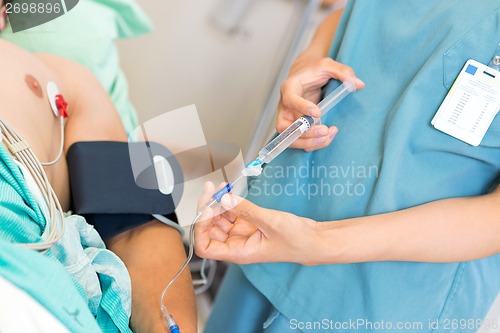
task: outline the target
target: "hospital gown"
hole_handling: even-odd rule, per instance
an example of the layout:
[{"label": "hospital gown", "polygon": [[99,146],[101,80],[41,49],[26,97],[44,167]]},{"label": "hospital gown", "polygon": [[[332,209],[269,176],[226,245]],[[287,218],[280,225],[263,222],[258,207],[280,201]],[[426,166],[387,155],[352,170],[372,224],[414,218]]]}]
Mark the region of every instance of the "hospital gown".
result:
[{"label": "hospital gown", "polygon": [[27,243],[40,242],[42,234],[46,227],[47,213],[46,205],[25,169],[15,162],[6,148],[0,143],[0,276],[27,293],[45,308],[66,327],[72,332],[131,332],[129,328],[129,320],[131,312],[131,284],[129,275],[123,262],[113,253],[105,249],[104,243],[94,229],[81,216],[71,216],[65,219],[66,230],[62,239],[43,255],[36,251],[25,249],[18,243]]}]

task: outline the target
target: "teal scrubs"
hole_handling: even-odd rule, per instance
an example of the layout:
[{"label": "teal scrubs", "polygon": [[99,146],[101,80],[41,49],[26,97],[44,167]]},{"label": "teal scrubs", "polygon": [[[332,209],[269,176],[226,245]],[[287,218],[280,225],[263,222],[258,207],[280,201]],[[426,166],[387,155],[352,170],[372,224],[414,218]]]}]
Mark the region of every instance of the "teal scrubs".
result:
[{"label": "teal scrubs", "polygon": [[[347,4],[331,49],[331,58],[352,67],[366,84],[366,88],[349,96],[327,115],[323,123],[339,127],[339,134],[328,148],[310,153],[289,149],[267,166],[263,174],[253,182],[248,197],[260,206],[289,212],[321,221],[329,221],[391,212],[446,198],[476,196],[490,192],[497,186],[500,173],[500,115],[495,118],[479,147],[473,147],[433,128],[431,121],[465,62],[471,58],[486,64],[490,61],[500,41],[500,0],[389,0],[385,1],[351,0]],[[289,263],[258,264],[232,267],[223,285],[206,329],[207,333],[220,332],[270,332],[475,332],[500,291],[500,254],[483,259],[457,263],[380,262],[307,267]],[[353,320],[361,326],[352,325]]]}]

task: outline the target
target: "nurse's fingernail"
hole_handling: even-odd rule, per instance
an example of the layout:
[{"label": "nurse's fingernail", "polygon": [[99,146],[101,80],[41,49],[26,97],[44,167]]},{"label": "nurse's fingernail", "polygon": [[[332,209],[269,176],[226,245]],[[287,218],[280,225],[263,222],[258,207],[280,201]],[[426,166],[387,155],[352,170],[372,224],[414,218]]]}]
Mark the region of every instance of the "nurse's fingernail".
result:
[{"label": "nurse's fingernail", "polygon": [[321,128],[317,128],[314,133],[315,133],[315,136],[319,137],[324,136],[328,134],[328,129],[327,129],[323,127],[319,127]]},{"label": "nurse's fingernail", "polygon": [[309,111],[309,115],[315,118],[321,117],[321,112],[317,107],[313,107],[308,110]]},{"label": "nurse's fingernail", "polygon": [[332,139],[335,137],[338,132],[338,129],[334,128],[334,130],[333,128],[329,134],[329,138]]},{"label": "nurse's fingernail", "polygon": [[221,203],[224,209],[229,210],[234,208],[239,202],[238,198],[233,196],[229,194],[225,194],[227,195],[224,195],[221,201]]},{"label": "nurse's fingernail", "polygon": [[231,205],[231,200],[230,195],[227,194],[223,196],[221,200],[221,204],[226,208],[226,207]]}]

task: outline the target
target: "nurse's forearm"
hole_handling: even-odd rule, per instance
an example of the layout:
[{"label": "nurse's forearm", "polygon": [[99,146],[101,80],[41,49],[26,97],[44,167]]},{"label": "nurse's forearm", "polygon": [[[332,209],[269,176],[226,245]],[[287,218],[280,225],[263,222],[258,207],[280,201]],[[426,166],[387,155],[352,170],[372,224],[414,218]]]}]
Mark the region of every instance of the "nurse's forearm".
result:
[{"label": "nurse's forearm", "polygon": [[343,11],[342,9],[334,12],[329,15],[320,25],[316,31],[314,36],[310,44],[303,54],[305,54],[323,57],[327,57],[329,53],[329,50],[336,32],[339,21]]},{"label": "nurse's forearm", "polygon": [[322,256],[321,263],[336,263],[381,261],[453,262],[471,260],[489,256],[500,252],[500,191],[498,187],[494,193],[477,197],[442,200],[403,210],[390,213],[334,222],[320,223],[318,227],[324,241],[318,252],[318,256]]}]

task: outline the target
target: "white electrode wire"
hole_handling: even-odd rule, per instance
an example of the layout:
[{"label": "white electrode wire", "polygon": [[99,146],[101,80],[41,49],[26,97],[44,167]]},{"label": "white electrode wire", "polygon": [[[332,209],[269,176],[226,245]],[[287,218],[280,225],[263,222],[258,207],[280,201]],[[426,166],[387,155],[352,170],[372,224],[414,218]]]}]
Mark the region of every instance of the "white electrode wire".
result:
[{"label": "white electrode wire", "polygon": [[[58,200],[41,165],[34,155],[30,148],[25,144],[26,148],[18,151],[15,148],[13,152],[17,160],[29,171],[35,181],[47,203],[49,210],[49,215],[50,219],[46,225],[45,238],[44,242],[32,244],[23,244],[31,249],[44,251],[51,247],[56,242],[60,239],[64,231],[64,224],[62,223],[64,216]],[[7,142],[11,145],[24,142],[11,128],[4,124],[3,128],[3,132],[5,132]],[[57,218],[56,211],[58,211],[60,216],[61,222],[58,223]],[[60,231],[59,233],[57,224],[61,224]]]},{"label": "white electrode wire", "polygon": [[[15,155],[20,163],[26,167],[35,180],[47,203],[49,210],[50,221],[47,221],[47,227],[48,233],[46,239],[50,242],[50,246],[46,247],[43,243],[33,244],[28,245],[30,248],[40,250],[46,250],[62,236],[63,231],[58,235],[56,209],[61,213],[61,218],[63,218],[62,208],[56,206],[60,203],[59,202],[52,189],[44,171],[39,162],[30,149],[25,149],[27,150],[20,151]],[[23,140],[14,133],[17,137],[16,138],[17,142],[21,142]]]},{"label": "white electrode wire", "polygon": [[44,252],[57,242],[61,238],[64,233],[64,214],[59,201],[47,177],[42,165],[36,157],[27,143],[20,138],[18,134],[5,123],[0,120],[0,127],[2,135],[9,149],[19,163],[26,168],[33,178],[47,204],[49,212],[49,219],[46,223],[43,242],[34,243],[25,243],[19,244],[31,249]]},{"label": "white electrode wire", "polygon": [[43,166],[51,166],[57,163],[60,159],[62,157],[64,145],[64,117],[60,116],[60,134],[61,132],[60,139],[60,145],[58,153],[55,159],[49,162],[44,162],[40,164]]}]

